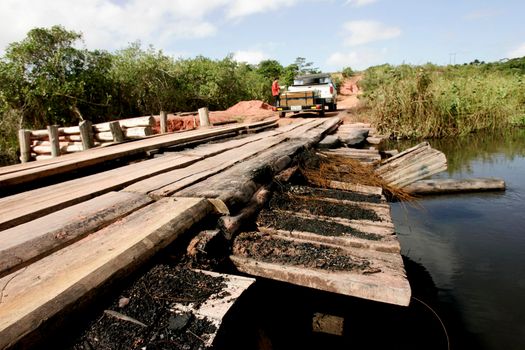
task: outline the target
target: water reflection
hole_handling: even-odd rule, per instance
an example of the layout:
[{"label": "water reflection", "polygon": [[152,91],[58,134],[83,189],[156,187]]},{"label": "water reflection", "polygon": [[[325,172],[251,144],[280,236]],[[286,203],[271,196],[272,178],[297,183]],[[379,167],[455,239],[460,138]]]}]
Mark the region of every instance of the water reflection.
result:
[{"label": "water reflection", "polygon": [[[397,203],[393,205],[392,213],[405,255],[424,266],[428,270],[440,292],[438,298],[445,310],[448,306],[454,311],[448,316],[463,318],[465,329],[456,330],[456,336],[460,338],[468,333],[475,334],[480,340],[482,347],[488,349],[525,349],[525,343],[525,268],[525,179],[525,129],[517,129],[493,134],[486,133],[460,138],[431,141],[431,145],[445,153],[449,163],[448,173],[441,174],[437,177],[501,177],[507,182],[507,191],[503,192],[427,197],[420,201],[420,207],[407,206]],[[398,143],[395,147],[401,150],[415,143]],[[456,344],[466,344],[460,339],[455,339]],[[455,322],[449,318],[448,323],[455,327]]]}]

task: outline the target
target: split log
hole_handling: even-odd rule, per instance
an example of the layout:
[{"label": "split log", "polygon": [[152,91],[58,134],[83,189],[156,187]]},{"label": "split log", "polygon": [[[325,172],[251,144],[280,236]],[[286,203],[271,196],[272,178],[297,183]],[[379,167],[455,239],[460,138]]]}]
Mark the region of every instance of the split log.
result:
[{"label": "split log", "polygon": [[148,136],[150,136],[154,134],[153,129],[150,127],[134,127],[132,128],[127,128],[123,130],[124,134],[126,138],[142,138]]},{"label": "split log", "polygon": [[93,142],[94,144],[93,132],[92,123],[89,121],[83,120],[85,121],[80,122],[79,127],[81,141],[83,150],[86,150],[91,148],[94,146]]},{"label": "split log", "polygon": [[318,147],[320,149],[329,149],[338,147],[341,141],[337,135],[329,135],[319,142]]},{"label": "split log", "polygon": [[58,132],[58,128],[56,125],[52,125],[47,127],[49,137],[49,141],[51,145],[51,153],[52,157],[56,157],[60,156],[61,152],[60,151],[60,147],[58,137],[59,136]]},{"label": "split log", "polygon": [[[147,127],[151,127],[155,126],[155,118],[151,116],[142,116],[144,117],[132,118],[119,120],[115,121],[123,128]],[[110,131],[110,122],[95,124],[93,126],[95,133],[105,132]]]},{"label": "split log", "polygon": [[386,160],[376,169],[376,173],[391,185],[399,187],[404,187],[415,181],[420,180],[440,172],[446,170],[447,166],[447,161],[445,155],[441,152],[432,148],[427,142],[423,142]]},{"label": "split log", "polygon": [[20,161],[23,163],[29,162],[31,158],[31,147],[30,142],[31,144],[30,138],[31,134],[30,130],[20,129],[18,135],[19,139],[20,153]]},{"label": "split log", "polygon": [[[133,127],[135,128],[123,129],[122,131],[125,138],[142,138],[147,136],[154,135],[152,127]],[[94,134],[94,139],[98,141],[114,141],[113,133],[109,132],[100,132]]]},{"label": "split log", "polygon": [[0,285],[3,286],[2,301],[0,305],[0,348],[18,347],[25,348],[40,337],[44,337],[68,319],[67,314],[77,309],[113,283],[118,283],[185,232],[195,223],[203,219],[211,209],[208,201],[194,198],[166,198],[147,206],[75,243],[32,264],[21,270],[0,279]]},{"label": "split log", "polygon": [[0,232],[0,277],[19,269],[34,261],[50,254],[55,251],[68,245],[134,211],[152,202],[149,197],[136,194],[121,192],[111,192],[104,195],[59,211],[18,226]]},{"label": "split log", "polygon": [[164,111],[160,111],[160,133],[167,133],[167,113]]},{"label": "split log", "polygon": [[473,178],[469,179],[439,179],[423,180],[417,181],[405,187],[404,190],[410,193],[417,194],[441,194],[465,192],[494,191],[498,191],[505,190],[506,186],[504,180],[491,178]]},{"label": "split log", "polygon": [[209,112],[207,107],[203,107],[198,109],[199,119],[199,124],[201,128],[204,127],[210,127],[211,125],[209,117]]},{"label": "split log", "polygon": [[269,200],[271,193],[267,187],[261,187],[253,196],[251,200],[246,207],[241,210],[237,215],[233,216],[222,216],[218,221],[218,225],[227,240],[231,240],[239,231],[242,225],[254,217],[265,204]]},{"label": "split log", "polygon": [[109,123],[110,131],[112,135],[114,143],[115,142],[121,142],[125,140],[124,134],[120,125],[119,122],[115,121]]},{"label": "split log", "polygon": [[368,136],[369,131],[366,129],[348,129],[348,131],[338,131],[337,134],[336,134],[343,143],[349,146],[353,146],[358,145],[364,142]]}]

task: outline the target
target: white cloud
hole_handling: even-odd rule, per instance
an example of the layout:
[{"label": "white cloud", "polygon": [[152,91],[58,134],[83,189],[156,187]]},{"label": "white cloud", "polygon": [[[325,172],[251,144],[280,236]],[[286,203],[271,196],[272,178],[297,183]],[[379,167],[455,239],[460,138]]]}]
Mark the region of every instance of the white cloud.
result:
[{"label": "white cloud", "polygon": [[353,69],[361,70],[374,65],[385,63],[385,57],[388,50],[384,48],[380,50],[363,49],[349,52],[336,52],[330,55],[326,62],[327,65],[336,69],[340,69],[344,67],[350,67]]},{"label": "white cloud", "polygon": [[90,48],[115,49],[123,47],[128,43],[137,40],[159,47],[164,47],[174,40],[184,38],[199,38],[214,35],[218,28],[205,18],[209,13],[228,4],[230,0],[130,0],[116,3],[110,0],[49,0],[45,1],[33,0],[1,0],[0,5],[0,50],[4,49],[8,43],[23,39],[29,30],[36,27],[49,27],[56,24],[62,25],[68,29],[83,32],[86,45]]},{"label": "white cloud", "polygon": [[345,4],[349,4],[353,6],[354,7],[360,7],[368,5],[376,2],[378,0],[347,0]]},{"label": "white cloud", "polygon": [[231,3],[227,12],[227,16],[230,18],[237,18],[257,13],[260,13],[275,10],[284,7],[290,7],[298,3],[300,0],[260,0],[256,1],[252,0],[233,0]]},{"label": "white cloud", "polygon": [[507,57],[510,58],[517,58],[524,57],[525,55],[525,43],[522,43],[522,44],[516,47],[507,53]]},{"label": "white cloud", "polygon": [[238,62],[244,62],[250,64],[257,64],[263,60],[267,59],[269,57],[264,52],[256,50],[254,51],[247,51],[239,50],[234,53],[233,58],[235,60]]},{"label": "white cloud", "polygon": [[380,22],[368,20],[360,20],[356,21],[350,21],[343,24],[343,34],[346,38],[345,41],[345,45],[354,46],[365,44],[371,42],[391,39],[401,35],[401,29],[393,26],[387,26]]}]

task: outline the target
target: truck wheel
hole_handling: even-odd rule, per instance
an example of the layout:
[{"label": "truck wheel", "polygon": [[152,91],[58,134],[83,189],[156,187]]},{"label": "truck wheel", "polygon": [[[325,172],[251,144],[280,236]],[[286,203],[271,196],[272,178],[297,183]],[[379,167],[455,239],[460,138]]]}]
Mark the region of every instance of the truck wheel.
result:
[{"label": "truck wheel", "polygon": [[337,104],[335,103],[333,104],[334,108],[334,109],[332,110],[337,111]]},{"label": "truck wheel", "polygon": [[279,115],[280,118],[284,118],[286,115],[286,113],[284,112],[280,112]]},{"label": "truck wheel", "polygon": [[324,117],[325,115],[325,110],[323,109],[321,109],[319,113],[319,114],[320,117]]},{"label": "truck wheel", "polygon": [[335,104],[334,103],[330,103],[329,105],[328,103],[328,109],[329,111],[333,111],[336,109],[334,108]]}]

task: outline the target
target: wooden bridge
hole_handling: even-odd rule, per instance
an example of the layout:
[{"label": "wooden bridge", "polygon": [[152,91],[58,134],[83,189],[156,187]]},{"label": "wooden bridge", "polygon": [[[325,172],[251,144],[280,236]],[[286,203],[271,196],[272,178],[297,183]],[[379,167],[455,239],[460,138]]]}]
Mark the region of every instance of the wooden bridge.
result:
[{"label": "wooden bridge", "polygon": [[[191,228],[212,214],[228,219],[243,214],[255,195],[277,175],[289,168],[299,151],[312,148],[325,136],[339,128],[340,118],[303,118],[290,125],[276,128],[276,120],[247,124],[240,124],[155,136],[41,161],[0,168],[0,348],[8,348],[41,337],[81,304],[96,297],[101,290],[128,275]],[[296,204],[313,192],[320,205],[334,205],[369,212],[373,219],[350,218],[310,211],[307,204],[300,211],[275,202],[260,215],[293,218],[298,226],[292,230],[258,216],[259,232],[244,232],[235,240],[232,260],[239,269],[251,275],[278,279],[296,284],[393,304],[409,305],[410,287],[406,278],[388,206],[379,188],[351,187],[360,199],[334,199],[320,189],[302,188],[302,194],[292,193]],[[271,240],[291,258],[287,261],[262,259],[255,251]],[[301,254],[309,245],[328,253],[310,265],[294,262],[291,255]],[[304,226],[300,223],[338,227],[345,234],[329,237]],[[348,268],[322,269],[335,256],[351,263]],[[377,161],[378,153],[349,151],[348,156],[370,161]],[[361,198],[376,196],[375,204]]]}]

